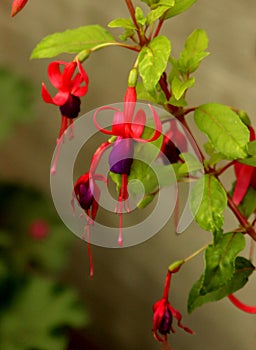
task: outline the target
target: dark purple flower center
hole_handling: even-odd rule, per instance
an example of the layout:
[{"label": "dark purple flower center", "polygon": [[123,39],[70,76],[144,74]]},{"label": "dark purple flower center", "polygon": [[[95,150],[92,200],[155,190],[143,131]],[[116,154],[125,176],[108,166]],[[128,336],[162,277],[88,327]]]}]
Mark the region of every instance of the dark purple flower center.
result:
[{"label": "dark purple flower center", "polygon": [[165,335],[170,332],[172,324],[173,318],[172,314],[168,307],[166,307],[165,311],[158,329],[161,334],[164,335]]},{"label": "dark purple flower center", "polygon": [[133,140],[130,138],[121,138],[121,137],[116,140],[110,153],[109,158],[110,171],[119,174],[125,174],[129,175],[131,167],[133,161],[134,145]]},{"label": "dark purple flower center", "polygon": [[77,193],[77,198],[80,205],[84,210],[86,210],[90,209],[94,199],[92,192],[89,186],[89,183],[81,183],[79,186]]},{"label": "dark purple flower center", "polygon": [[80,111],[80,106],[81,102],[80,98],[71,94],[70,94],[68,99],[65,104],[59,107],[60,109],[61,114],[66,117],[72,119],[77,117]]},{"label": "dark purple flower center", "polygon": [[[164,139],[164,143],[161,150],[171,164],[178,162],[180,153],[181,153],[180,151],[175,145],[169,138]],[[168,163],[166,159],[165,158],[164,162],[166,165]]]}]

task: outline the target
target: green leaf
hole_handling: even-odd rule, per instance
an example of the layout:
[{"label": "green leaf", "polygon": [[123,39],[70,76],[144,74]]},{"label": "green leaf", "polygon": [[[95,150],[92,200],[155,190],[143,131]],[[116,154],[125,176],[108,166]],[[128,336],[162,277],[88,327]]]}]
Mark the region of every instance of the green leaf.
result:
[{"label": "green leaf", "polygon": [[181,98],[178,100],[172,95],[168,102],[170,104],[174,106],[181,107],[187,106],[187,103],[185,99],[183,98]]},{"label": "green leaf", "polygon": [[239,161],[240,163],[255,167],[256,167],[256,156],[254,157],[250,157],[243,159],[239,159]]},{"label": "green leaf", "polygon": [[247,154],[247,144],[249,140],[249,130],[242,122],[237,114],[232,111],[229,107],[215,103],[203,104],[196,110],[194,115],[195,121],[199,129],[206,134],[209,138],[216,151],[223,154],[228,159],[246,158]]},{"label": "green leaf", "polygon": [[164,105],[166,102],[166,97],[162,89],[158,89],[158,85],[156,89],[157,90],[151,91],[153,92],[148,92],[145,88],[142,82],[141,81],[137,83],[136,87],[137,99],[140,100],[145,100],[145,101],[157,104]]},{"label": "green leaf", "polygon": [[180,158],[185,162],[180,166],[179,171],[180,174],[185,173],[191,173],[199,170],[203,170],[203,166],[202,164],[193,154],[189,153],[185,152],[187,153],[182,153],[180,154]]},{"label": "green leaf", "polygon": [[108,24],[108,27],[112,28],[116,28],[121,27],[127,29],[135,30],[136,28],[131,19],[122,18],[118,18],[113,20]]},{"label": "green leaf", "polygon": [[136,20],[139,25],[144,26],[146,23],[146,17],[144,15],[143,11],[140,7],[136,7],[135,12],[135,16]]},{"label": "green leaf", "polygon": [[17,349],[21,350],[34,349],[63,350],[67,345],[67,337],[65,333],[61,332],[53,332],[67,326],[72,327],[80,327],[85,325],[88,321],[86,314],[79,303],[76,294],[73,290],[60,288],[53,282],[47,279],[37,277],[30,280],[26,286],[17,297],[7,312],[1,315],[0,322],[0,329],[1,347],[6,350]]},{"label": "green leaf", "polygon": [[175,98],[178,100],[183,96],[187,89],[193,86],[195,82],[195,78],[193,77],[185,81],[181,81],[176,75],[172,81],[172,92]]},{"label": "green leaf", "polygon": [[89,50],[97,48],[98,46],[110,43],[116,43],[115,38],[104,28],[98,25],[88,25],[90,26],[85,26],[74,29],[70,29],[63,32],[56,33],[49,35],[42,39],[42,40],[34,49],[31,55],[31,59],[38,58],[49,58],[54,57],[62,53],[78,53],[84,50]]},{"label": "green leaf", "polygon": [[209,53],[204,51],[208,48],[208,39],[207,35],[205,31],[201,29],[196,29],[189,35],[185,43],[184,49],[182,51],[178,60],[178,69],[181,73],[185,74],[189,74],[194,72],[198,67],[202,59],[209,55]]},{"label": "green leaf", "polygon": [[166,11],[173,7],[175,3],[175,1],[174,0],[171,0],[167,1],[160,1],[157,5],[157,7],[149,12],[147,16],[147,23],[148,25],[154,22],[158,19],[163,16]]},{"label": "green leaf", "polygon": [[200,294],[204,295],[208,293],[219,289],[226,284],[233,276],[235,269],[235,259],[237,255],[240,251],[244,249],[245,243],[245,239],[243,234],[239,233],[225,233],[219,240],[217,244],[213,245],[209,245],[205,252],[205,268],[204,275],[202,283],[200,290]]},{"label": "green leaf", "polygon": [[251,155],[256,155],[256,140],[249,142],[248,145],[248,154]]},{"label": "green leaf", "polygon": [[247,282],[249,277],[255,269],[251,262],[243,257],[237,257],[235,261],[235,270],[233,275],[231,279],[224,285],[217,290],[208,293],[204,295],[200,295],[200,290],[203,280],[204,276],[201,277],[193,286],[189,294],[187,307],[189,314],[196,308],[201,306],[206,303],[215,301],[219,300],[240,289],[244,287]]},{"label": "green leaf", "polygon": [[145,3],[149,6],[151,6],[158,3],[160,1],[158,0],[140,0]]},{"label": "green leaf", "polygon": [[256,209],[256,192],[253,187],[250,186],[247,191],[241,203],[238,208],[240,208],[239,209],[245,217],[249,218],[249,217]]},{"label": "green leaf", "polygon": [[217,232],[221,230],[223,223],[223,213],[227,205],[227,197],[225,191],[217,179],[213,176],[206,174],[198,180],[193,187],[191,191],[190,204],[191,211],[200,227],[208,231]]},{"label": "green leaf", "polygon": [[19,76],[12,71],[10,71],[4,68],[0,68],[0,94],[1,116],[0,143],[7,137],[8,137],[12,130],[15,126],[23,123],[28,121],[31,117],[31,110],[33,98],[33,88],[29,81]]},{"label": "green leaf", "polygon": [[165,19],[176,16],[184,12],[190,8],[197,0],[175,0],[175,4],[168,12],[165,17]]},{"label": "green leaf", "polygon": [[162,74],[166,68],[171,50],[171,45],[169,40],[164,36],[158,36],[151,41],[147,46],[143,47],[138,57],[138,65],[140,74],[143,80],[143,85],[144,83],[145,89],[149,92],[154,91],[159,80]]}]

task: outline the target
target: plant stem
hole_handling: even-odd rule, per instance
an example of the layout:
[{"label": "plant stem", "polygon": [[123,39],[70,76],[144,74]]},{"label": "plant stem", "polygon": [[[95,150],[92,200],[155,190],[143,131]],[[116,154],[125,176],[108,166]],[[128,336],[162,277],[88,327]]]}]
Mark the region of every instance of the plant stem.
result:
[{"label": "plant stem", "polygon": [[140,45],[143,46],[143,40],[140,32],[140,28],[137,22],[135,15],[135,10],[133,4],[131,0],[125,0],[127,6],[133,22],[136,27],[137,32],[139,39]]}]

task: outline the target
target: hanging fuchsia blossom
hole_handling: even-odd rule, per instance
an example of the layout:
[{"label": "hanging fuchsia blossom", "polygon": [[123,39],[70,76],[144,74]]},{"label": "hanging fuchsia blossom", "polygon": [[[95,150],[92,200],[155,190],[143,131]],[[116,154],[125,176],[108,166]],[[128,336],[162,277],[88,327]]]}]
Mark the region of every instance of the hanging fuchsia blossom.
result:
[{"label": "hanging fuchsia blossom", "polygon": [[184,134],[184,132],[180,131],[178,127],[178,121],[174,118],[172,118],[169,122],[169,128],[167,132],[166,132],[164,136],[163,141],[161,148],[161,153],[166,157],[162,157],[165,164],[170,163],[175,163],[179,161],[180,160],[179,155],[183,152],[187,152],[187,139]]},{"label": "hanging fuchsia blossom", "polygon": [[[236,182],[234,191],[232,199],[235,204],[238,205],[241,203],[248,190],[248,189],[251,185],[256,191],[256,167],[255,167],[240,163],[236,161],[234,165],[234,169],[236,177]],[[256,139],[254,129],[251,127],[249,127],[250,133],[250,141],[252,141]]]},{"label": "hanging fuchsia blossom", "polygon": [[[113,107],[105,106],[98,109],[94,115],[94,122],[97,128],[102,132],[108,135],[117,136],[116,140],[112,143],[112,149],[109,158],[110,171],[121,175],[121,184],[118,197],[118,203],[116,207],[116,211],[119,215],[120,224],[120,228],[118,240],[119,245],[121,246],[123,241],[122,234],[122,223],[123,203],[127,212],[131,211],[127,202],[129,196],[128,189],[128,178],[133,160],[134,142],[151,142],[157,139],[161,135],[162,125],[160,120],[156,112],[152,106],[149,106],[155,123],[155,129],[152,136],[147,139],[141,138],[146,124],[146,114],[144,110],[139,109],[134,116],[137,98],[136,97],[136,90],[134,86],[128,86],[124,99],[124,110],[122,111]],[[113,110],[114,113],[111,130],[105,129],[101,127],[97,120],[98,113],[105,110]]]},{"label": "hanging fuchsia blossom", "polygon": [[178,268],[172,271],[168,270],[166,278],[164,290],[163,297],[159,300],[153,305],[153,329],[152,329],[155,339],[159,341],[164,343],[165,349],[169,349],[167,341],[167,335],[171,332],[176,333],[172,326],[173,318],[176,318],[178,322],[178,326],[190,334],[194,334],[194,332],[189,328],[185,326],[181,323],[182,317],[181,313],[177,310],[172,307],[168,299],[169,292],[171,279],[173,273],[178,272],[180,265]]},{"label": "hanging fuchsia blossom", "polygon": [[92,277],[94,273],[92,256],[90,244],[90,226],[93,225],[98,209],[99,204],[98,204],[100,196],[100,190],[95,181],[96,180],[105,180],[102,175],[96,175],[95,173],[92,178],[90,173],[86,173],[77,179],[74,188],[72,204],[74,210],[74,198],[76,198],[79,204],[84,210],[86,214],[86,219],[87,223],[85,227],[85,232],[87,236],[88,249],[88,253],[90,264],[90,276]]},{"label": "hanging fuchsia blossom", "polygon": [[[42,85],[42,96],[45,102],[53,104],[59,107],[62,118],[61,126],[57,140],[58,147],[56,152],[56,156],[51,171],[53,174],[56,170],[56,165],[59,153],[62,136],[67,128],[73,124],[73,119],[79,116],[81,102],[80,97],[85,95],[88,90],[88,77],[79,60],[70,62],[56,61],[49,64],[48,69],[48,73],[49,79],[52,84],[58,91],[54,97],[51,96],[43,82]],[[76,68],[79,71],[75,74]],[[72,130],[70,136],[73,137]],[[63,65],[63,71],[60,70]]]},{"label": "hanging fuchsia blossom", "polygon": [[14,0],[12,4],[11,15],[13,17],[19,12],[21,11],[28,1],[29,0]]}]

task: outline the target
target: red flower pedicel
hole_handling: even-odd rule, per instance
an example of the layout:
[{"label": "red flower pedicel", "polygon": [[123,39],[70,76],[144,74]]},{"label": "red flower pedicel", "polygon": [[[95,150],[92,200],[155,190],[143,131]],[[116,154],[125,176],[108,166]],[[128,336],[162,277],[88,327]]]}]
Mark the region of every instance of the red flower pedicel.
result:
[{"label": "red flower pedicel", "polygon": [[[53,175],[56,170],[56,165],[60,150],[60,145],[63,140],[62,137],[66,129],[73,123],[73,119],[77,117],[80,111],[80,97],[85,95],[88,90],[88,77],[79,60],[76,61],[69,62],[59,61],[55,61],[49,64],[48,69],[48,73],[49,79],[52,84],[58,91],[54,97],[51,96],[43,82],[42,85],[42,96],[45,102],[53,104],[59,107],[62,118],[61,128],[57,140],[57,147],[56,154],[51,171]],[[78,69],[78,73],[73,77],[76,69]],[[60,66],[65,67],[61,73]],[[74,136],[71,131],[70,137]]]}]

